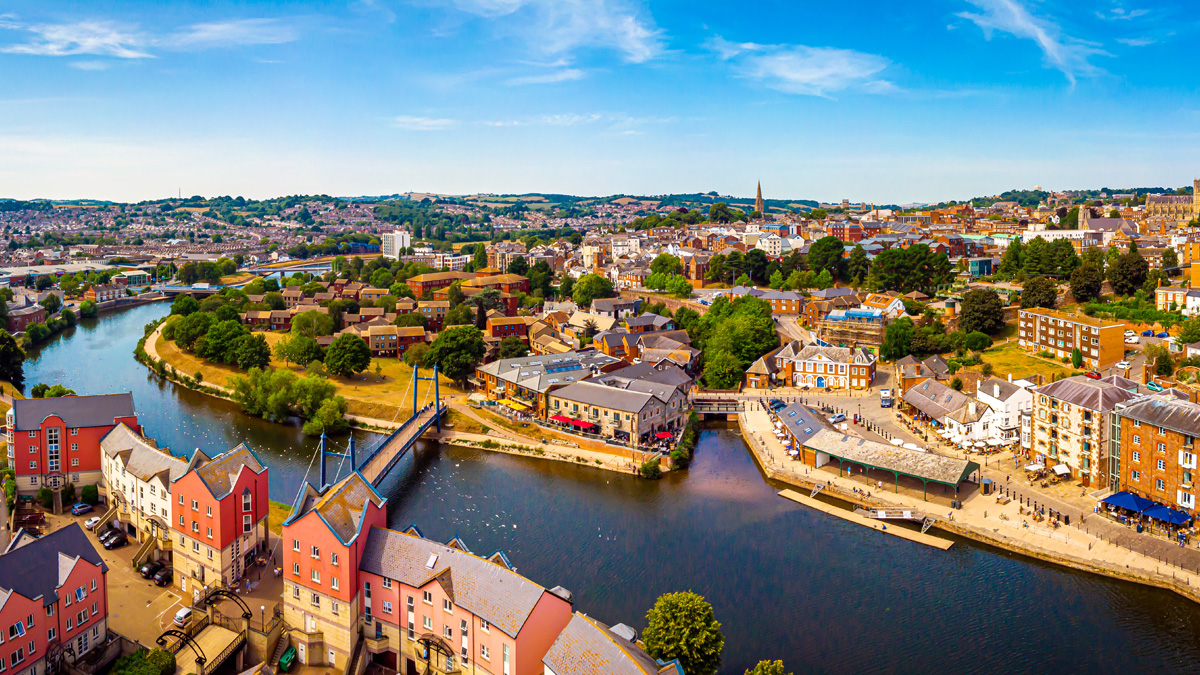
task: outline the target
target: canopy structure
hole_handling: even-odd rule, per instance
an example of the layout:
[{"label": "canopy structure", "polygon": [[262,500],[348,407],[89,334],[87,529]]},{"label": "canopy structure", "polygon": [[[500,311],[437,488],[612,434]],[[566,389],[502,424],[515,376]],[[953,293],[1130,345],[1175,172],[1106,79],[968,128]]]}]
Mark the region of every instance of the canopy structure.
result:
[{"label": "canopy structure", "polygon": [[570,423],[574,426],[581,428],[589,428],[595,425],[594,423],[582,420],[576,420],[572,419]]},{"label": "canopy structure", "polygon": [[1054,466],[1053,470],[1057,475],[1061,476],[1070,475],[1070,468],[1066,465],[1061,463]]},{"label": "canopy structure", "polygon": [[898,438],[897,438],[891,440],[891,444],[895,446],[899,446],[903,445],[903,440]]},{"label": "canopy structure", "polygon": [[1024,470],[1032,472],[1041,471],[1045,469],[1044,465],[1040,463],[1036,463],[1034,464],[1026,465]]},{"label": "canopy structure", "polygon": [[913,443],[905,443],[901,446],[906,449],[918,451],[922,451],[922,448],[917,445]]},{"label": "canopy structure", "polygon": [[570,418],[562,415],[551,415],[550,419],[557,422],[570,425],[575,421]]},{"label": "canopy structure", "polygon": [[1162,505],[1155,505],[1145,510],[1142,515],[1174,525],[1181,525],[1186,523],[1192,518],[1186,514]]},{"label": "canopy structure", "polygon": [[516,410],[519,411],[523,411],[528,409],[528,406],[522,403],[507,398],[499,401],[501,404]]},{"label": "canopy structure", "polygon": [[669,432],[658,432],[655,434],[657,439],[665,439],[672,438],[673,434]]},{"label": "canopy structure", "polygon": [[977,441],[973,444],[978,448],[982,448],[987,444],[983,441]]},{"label": "canopy structure", "polygon": [[1006,443],[1003,440],[993,439],[988,441],[989,445],[994,447],[998,446],[1002,446]]},{"label": "canopy structure", "polygon": [[1135,512],[1139,514],[1155,505],[1149,500],[1125,491],[1114,494],[1102,500],[1102,503]]}]

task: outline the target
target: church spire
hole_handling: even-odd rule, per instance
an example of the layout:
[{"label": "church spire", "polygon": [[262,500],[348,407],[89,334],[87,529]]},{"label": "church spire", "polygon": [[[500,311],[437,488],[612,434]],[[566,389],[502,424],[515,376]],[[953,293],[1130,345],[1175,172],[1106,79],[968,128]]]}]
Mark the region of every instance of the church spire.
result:
[{"label": "church spire", "polygon": [[762,195],[761,186],[761,181],[758,182],[755,204],[755,210],[759,212],[765,219],[765,207]]}]

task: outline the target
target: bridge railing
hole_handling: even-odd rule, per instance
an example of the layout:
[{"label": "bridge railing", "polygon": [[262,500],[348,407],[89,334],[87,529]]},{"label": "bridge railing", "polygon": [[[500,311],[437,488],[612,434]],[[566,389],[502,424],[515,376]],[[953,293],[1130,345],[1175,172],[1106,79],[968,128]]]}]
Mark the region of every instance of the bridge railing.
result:
[{"label": "bridge railing", "polygon": [[372,461],[382,449],[386,447],[399,436],[403,434],[423,416],[427,412],[433,408],[434,403],[429,403],[418,411],[416,415],[412,416],[386,437],[377,443],[366,455],[360,462],[359,468],[364,467]]}]

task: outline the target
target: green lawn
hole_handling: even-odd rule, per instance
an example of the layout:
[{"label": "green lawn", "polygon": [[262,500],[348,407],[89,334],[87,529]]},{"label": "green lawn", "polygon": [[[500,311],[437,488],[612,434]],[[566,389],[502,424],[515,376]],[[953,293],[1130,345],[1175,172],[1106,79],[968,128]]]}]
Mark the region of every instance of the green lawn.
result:
[{"label": "green lawn", "polygon": [[[1053,363],[1049,360],[1033,356],[1021,349],[1016,339],[983,352],[983,362],[992,364],[994,376],[1005,378],[1010,374],[1016,379],[1022,377],[1038,374],[1042,375],[1047,383],[1061,377],[1079,374],[1084,371],[1073,369],[1069,364]],[[979,370],[982,366],[972,366],[969,370]]]}]

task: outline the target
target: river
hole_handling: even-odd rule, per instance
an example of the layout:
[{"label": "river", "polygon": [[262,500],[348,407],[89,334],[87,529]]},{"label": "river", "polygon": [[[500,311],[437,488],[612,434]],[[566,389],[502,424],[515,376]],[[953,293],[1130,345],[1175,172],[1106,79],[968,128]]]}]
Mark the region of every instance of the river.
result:
[{"label": "river", "polygon": [[[426,536],[445,541],[458,534],[480,555],[503,549],[521,574],[547,587],[561,585],[574,592],[577,609],[606,622],[645,628],[645,612],[664,591],[694,590],[712,601],[726,639],[723,675],[739,675],[759,659],[783,659],[790,673],[1194,672],[1200,660],[1200,607],[1169,592],[1059,568],[963,540],[944,553],[816,513],[775,496],[780,486],[764,480],[735,429],[705,429],[691,469],[655,482],[557,462],[426,443],[399,464],[383,487],[393,528],[416,523]],[[152,304],[85,321],[30,355],[25,367],[27,388],[38,382],[65,384],[83,395],[129,390],[147,433],[179,454],[190,454],[196,446],[217,454],[245,440],[271,468],[271,498],[291,502],[312,458],[315,441],[292,427],[246,417],[233,405],[158,380],[131,357],[144,325],[168,312],[166,304]]]}]

